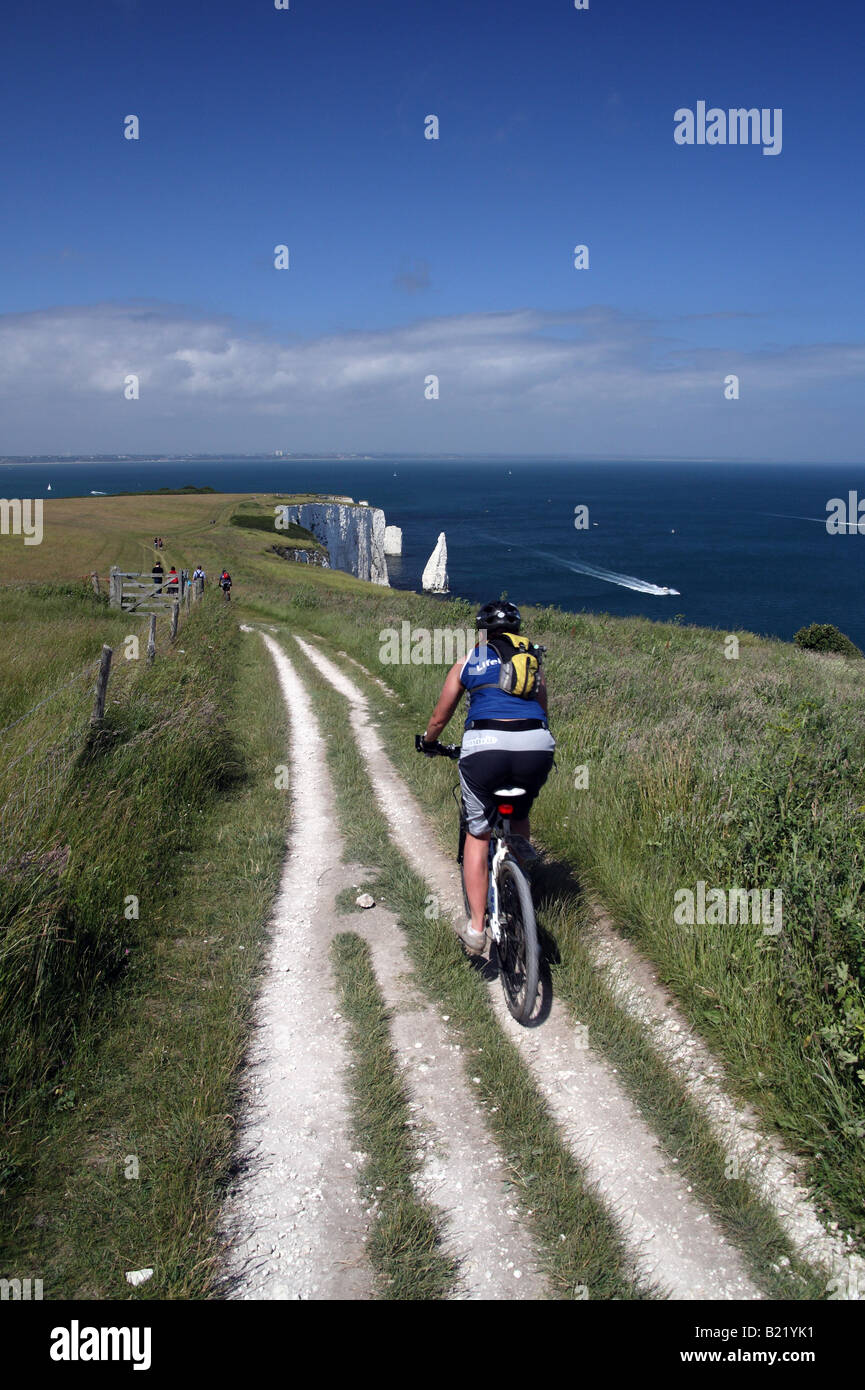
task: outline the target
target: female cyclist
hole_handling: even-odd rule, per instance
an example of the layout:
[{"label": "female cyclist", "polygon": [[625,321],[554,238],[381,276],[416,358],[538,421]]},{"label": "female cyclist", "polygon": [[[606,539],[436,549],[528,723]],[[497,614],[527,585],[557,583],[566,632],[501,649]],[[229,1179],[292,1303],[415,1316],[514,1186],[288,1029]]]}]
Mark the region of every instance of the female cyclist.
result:
[{"label": "female cyclist", "polygon": [[552,768],[555,744],[547,725],[547,687],[540,669],[530,695],[509,693],[500,683],[501,666],[511,650],[502,642],[502,653],[496,650],[496,638],[519,635],[522,617],[514,604],[505,601],[483,605],[475,619],[482,638],[464,662],[456,662],[448,673],[422,742],[436,742],[453,715],[464,693],[468,691],[468,704],[459,762],[461,789],[468,819],[463,868],[471,918],[458,934],[470,951],[481,952],[485,946],[484,919],[488,888],[488,846],[497,808],[495,790],[520,785],[525,793],[512,799],[515,807],[511,823],[518,855],[531,856],[529,810]]}]

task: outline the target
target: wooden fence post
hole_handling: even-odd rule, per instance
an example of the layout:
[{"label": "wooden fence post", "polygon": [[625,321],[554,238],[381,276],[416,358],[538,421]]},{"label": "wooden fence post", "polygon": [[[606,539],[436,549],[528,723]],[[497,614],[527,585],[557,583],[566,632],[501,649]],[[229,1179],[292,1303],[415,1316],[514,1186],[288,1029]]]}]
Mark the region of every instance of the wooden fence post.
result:
[{"label": "wooden fence post", "polygon": [[176,638],[177,634],[180,605],[179,601],[175,600],[172,607],[170,635],[173,642]]},{"label": "wooden fence post", "polygon": [[109,585],[110,583],[109,603],[112,608],[122,608],[122,577],[117,566],[111,566]]},{"label": "wooden fence post", "polygon": [[99,577],[96,572],[91,572],[91,578],[94,594],[98,596],[100,593],[100,586]]},{"label": "wooden fence post", "polygon": [[96,681],[94,706],[90,721],[91,726],[100,725],[104,717],[104,712],[107,689],[112,659],[113,651],[109,646],[103,644],[99,670]]},{"label": "wooden fence post", "polygon": [[147,648],[147,663],[151,665],[155,657],[156,614],[151,614],[149,622],[149,632]]}]

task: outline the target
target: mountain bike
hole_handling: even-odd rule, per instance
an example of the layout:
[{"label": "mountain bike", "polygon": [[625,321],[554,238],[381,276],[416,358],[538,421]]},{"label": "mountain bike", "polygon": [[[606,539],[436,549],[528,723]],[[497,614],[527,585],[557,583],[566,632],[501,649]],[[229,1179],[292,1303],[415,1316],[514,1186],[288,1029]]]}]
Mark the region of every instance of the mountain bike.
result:
[{"label": "mountain bike", "polygon": [[[530,886],[511,844],[510,818],[513,812],[513,799],[523,794],[524,789],[517,786],[496,790],[497,815],[492,828],[489,846],[489,886],[484,925],[496,947],[500,976],[508,1009],[518,1023],[527,1024],[535,1005],[539,980],[539,950],[537,928]],[[457,861],[460,866],[464,904],[468,916],[470,912],[463,868],[463,858],[467,827],[467,813],[458,783],[452,790],[459,809],[459,839]],[[415,748],[429,756],[443,756],[456,760],[460,755],[460,746],[431,743],[422,746],[422,735],[416,734]]]}]

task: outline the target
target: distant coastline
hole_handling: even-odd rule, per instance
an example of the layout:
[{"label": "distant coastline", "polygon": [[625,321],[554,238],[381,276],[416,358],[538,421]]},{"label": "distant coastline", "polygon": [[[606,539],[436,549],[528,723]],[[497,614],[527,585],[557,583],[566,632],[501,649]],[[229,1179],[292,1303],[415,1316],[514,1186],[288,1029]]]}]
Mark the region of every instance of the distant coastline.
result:
[{"label": "distant coastline", "polygon": [[626,464],[630,465],[681,464],[686,466],[721,465],[746,468],[752,466],[783,468],[802,468],[865,467],[865,459],[835,460],[821,463],[810,460],[779,460],[764,458],[731,459],[719,456],[672,455],[643,455],[464,453],[454,454],[402,453],[247,453],[221,452],[217,453],[157,454],[0,455],[0,466],[67,465],[142,463],[158,464],[183,463],[187,464],[242,461],[295,464],[309,462],[395,462],[409,463],[447,462],[494,463],[508,461],[521,463],[568,464]]}]

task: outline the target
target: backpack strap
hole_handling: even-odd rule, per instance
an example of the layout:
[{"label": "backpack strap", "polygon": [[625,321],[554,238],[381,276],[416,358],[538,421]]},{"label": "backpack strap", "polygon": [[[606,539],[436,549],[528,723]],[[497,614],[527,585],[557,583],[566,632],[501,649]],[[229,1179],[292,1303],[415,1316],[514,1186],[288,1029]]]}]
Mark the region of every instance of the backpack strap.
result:
[{"label": "backpack strap", "polygon": [[[500,638],[493,639],[488,637],[486,640],[486,646],[493,649],[501,662],[505,659],[503,656],[496,643]],[[478,690],[486,688],[499,688],[498,680],[494,682],[485,682],[470,688],[473,690]]]},{"label": "backpack strap", "polygon": [[[512,660],[515,655],[524,654],[534,656],[538,663],[538,672],[540,673],[542,653],[544,649],[531,642],[527,638],[523,639],[526,643],[525,647],[517,645],[513,640],[512,636],[506,633],[499,633],[493,638],[487,637],[486,645],[493,648],[502,665]],[[483,683],[473,686],[471,690],[478,690],[486,688],[500,688],[499,681]],[[499,644],[505,645],[505,651],[501,650]]]}]

